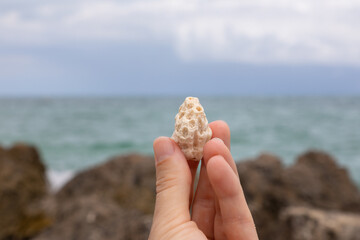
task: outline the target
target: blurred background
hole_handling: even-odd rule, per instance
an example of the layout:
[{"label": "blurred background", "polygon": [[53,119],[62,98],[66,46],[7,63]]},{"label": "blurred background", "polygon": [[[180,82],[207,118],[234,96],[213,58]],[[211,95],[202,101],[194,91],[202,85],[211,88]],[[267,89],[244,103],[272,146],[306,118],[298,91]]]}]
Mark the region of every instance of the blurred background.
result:
[{"label": "blurred background", "polygon": [[279,0],[263,1],[201,1],[187,0],[83,1],[4,0],[0,4],[0,141],[4,146],[19,141],[29,142],[39,146],[54,183],[70,176],[72,172],[100,162],[112,155],[131,151],[152,154],[152,140],[159,135],[171,135],[177,110],[186,96],[199,96],[210,121],[222,119],[228,122],[232,131],[233,152],[236,159],[251,157],[263,151],[275,152],[289,164],[301,152],[310,148],[322,149],[332,154],[344,165],[351,169],[353,177],[360,183],[360,30],[360,2],[351,0],[341,1],[303,1],[291,2]]},{"label": "blurred background", "polygon": [[[174,118],[180,105],[187,96],[199,97],[210,122],[219,119],[225,120],[231,128],[232,151],[243,179],[243,186],[262,239],[356,239],[342,235],[342,226],[356,226],[352,236],[359,236],[360,220],[343,221],[342,213],[328,217],[327,210],[360,212],[360,194],[356,188],[360,182],[360,0],[307,0],[295,1],[273,0],[103,0],[71,0],[56,1],[34,0],[1,0],[0,5],[0,147],[0,239],[28,239],[42,232],[43,236],[35,239],[146,239],[151,223],[151,217],[126,212],[134,207],[143,213],[151,214],[154,200],[154,162],[143,156],[128,157],[123,154],[136,153],[152,156],[152,141],[160,135],[171,136],[174,126]],[[303,214],[320,223],[315,226],[324,235],[308,234],[306,238],[301,235],[307,231],[298,219]],[[343,169],[336,166],[328,155],[311,152],[300,157],[301,161],[293,165],[297,157],[309,149],[321,150],[335,158],[340,165],[349,171],[351,181]],[[262,155],[253,163],[242,160],[255,157],[265,151],[278,155],[285,166],[294,166],[283,169],[271,155]],[[281,216],[285,216],[286,224],[295,221],[292,236],[283,233],[292,227],[279,228]],[[321,214],[307,210],[294,211],[285,207],[289,205],[317,207]],[[42,158],[37,158],[36,150],[21,146],[9,149],[16,141],[34,145]],[[59,190],[72,176],[77,177],[53,197],[54,190]],[[336,222],[330,226],[341,226],[336,230],[328,227],[328,218]],[[115,155],[121,155],[109,164],[103,162]],[[42,204],[32,204],[34,195]],[[99,164],[106,164],[89,171],[85,170]],[[120,205],[112,206],[114,198]],[[140,158],[145,163],[135,164]],[[112,196],[104,200],[99,196]],[[77,176],[78,171],[87,171]]]}]

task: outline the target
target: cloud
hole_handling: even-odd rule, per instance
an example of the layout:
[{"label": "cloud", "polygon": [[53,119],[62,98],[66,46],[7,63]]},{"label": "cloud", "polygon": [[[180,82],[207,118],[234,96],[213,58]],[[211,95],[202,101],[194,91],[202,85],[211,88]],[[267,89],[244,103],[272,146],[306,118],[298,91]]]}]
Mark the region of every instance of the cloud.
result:
[{"label": "cloud", "polygon": [[269,2],[255,1],[227,2],[231,5],[222,5],[210,7],[217,10],[201,16],[195,16],[191,20],[182,22],[178,29],[177,48],[184,58],[192,60],[198,58],[211,59],[217,61],[236,61],[258,63],[327,63],[360,64],[360,31],[357,31],[357,22],[360,22],[360,15],[356,14],[360,9],[360,5],[346,3],[342,4],[325,1],[302,1],[300,5],[295,1],[292,5],[287,2],[274,0]]},{"label": "cloud", "polygon": [[39,0],[14,4],[7,1],[0,3],[0,42],[3,47],[68,45],[81,44],[95,44],[141,42],[150,42],[170,44],[179,57],[185,61],[222,61],[247,63],[324,64],[360,65],[360,33],[358,25],[360,21],[360,2],[356,0],[321,0],[317,1],[309,0],[298,1],[272,0],[178,0],[90,1],[81,0],[53,2]]}]

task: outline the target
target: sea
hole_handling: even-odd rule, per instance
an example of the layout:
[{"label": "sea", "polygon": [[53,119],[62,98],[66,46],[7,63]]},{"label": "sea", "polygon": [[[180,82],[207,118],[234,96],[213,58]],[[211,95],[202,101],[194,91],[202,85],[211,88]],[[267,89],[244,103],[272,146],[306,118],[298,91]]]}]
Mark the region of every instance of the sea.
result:
[{"label": "sea", "polygon": [[[17,142],[24,142],[36,145],[48,170],[48,175],[53,189],[58,189],[77,172],[105,161],[112,156],[131,153],[153,154],[152,143],[157,136],[171,136],[174,128],[174,117],[186,96],[164,97],[110,97],[26,98],[0,98],[0,145],[9,146]],[[292,164],[299,154],[311,149],[323,150],[333,155],[340,165],[348,169],[353,180],[360,186],[360,97],[207,97],[200,97],[200,101],[204,108],[209,122],[222,119],[229,124],[231,132],[231,151],[236,161],[255,157],[264,152],[269,152],[281,157],[286,165]]]}]

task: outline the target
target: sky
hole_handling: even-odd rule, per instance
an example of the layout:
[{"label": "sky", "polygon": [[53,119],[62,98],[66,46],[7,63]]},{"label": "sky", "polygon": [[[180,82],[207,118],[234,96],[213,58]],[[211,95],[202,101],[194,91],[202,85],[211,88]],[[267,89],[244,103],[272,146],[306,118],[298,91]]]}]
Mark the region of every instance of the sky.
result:
[{"label": "sky", "polygon": [[326,95],[360,95],[360,0],[303,0],[299,1],[269,0],[125,0],[118,1],[100,0],[64,0],[60,1],[30,0],[1,0],[0,5],[0,96],[36,96],[139,95]]}]

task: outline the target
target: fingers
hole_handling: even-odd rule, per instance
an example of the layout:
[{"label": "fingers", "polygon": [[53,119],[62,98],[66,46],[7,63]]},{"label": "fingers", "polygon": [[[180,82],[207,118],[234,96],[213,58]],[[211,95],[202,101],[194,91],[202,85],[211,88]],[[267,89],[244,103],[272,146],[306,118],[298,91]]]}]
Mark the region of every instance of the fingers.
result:
[{"label": "fingers", "polygon": [[211,122],[209,125],[212,131],[212,138],[219,138],[223,140],[223,141],[229,150],[230,148],[230,142],[231,138],[230,134],[230,130],[226,122],[221,120],[216,120],[218,121]]},{"label": "fingers", "polygon": [[218,155],[222,155],[224,158],[236,175],[238,175],[237,168],[230,151],[223,140],[219,138],[214,138],[207,142],[204,147],[204,157],[205,165],[209,159],[214,156]]},{"label": "fingers", "polygon": [[156,199],[154,217],[152,232],[154,231],[158,233],[159,229],[155,229],[160,227],[162,231],[173,228],[187,221],[190,221],[189,204],[190,191],[192,179],[191,178],[191,172],[188,164],[183,154],[176,143],[168,137],[160,137],[154,141],[153,145],[154,149],[156,164]]},{"label": "fingers", "polygon": [[[210,183],[208,179],[207,173],[204,162],[202,162],[200,173],[199,181],[196,192],[193,204],[192,213],[192,220],[195,221],[200,230],[206,235],[208,239],[214,239],[214,220],[216,211],[215,204],[215,199],[213,191]],[[212,137],[222,139],[226,143],[228,148],[230,148],[230,131],[228,125],[223,121],[216,121],[209,124],[212,130]],[[204,148],[204,158],[210,155],[206,152],[210,149],[206,150]]]},{"label": "fingers", "polygon": [[193,204],[192,211],[192,220],[196,223],[198,227],[205,235],[209,239],[214,239],[214,228],[215,206],[215,199],[213,190],[207,176],[207,173],[204,162],[203,164],[202,162],[201,167],[199,181],[196,192]]},{"label": "fingers", "polygon": [[223,230],[229,240],[254,240],[258,239],[253,220],[245,199],[239,180],[236,174],[225,158],[220,155],[215,155],[208,160],[206,167],[210,183],[218,200],[222,219]]}]

